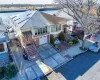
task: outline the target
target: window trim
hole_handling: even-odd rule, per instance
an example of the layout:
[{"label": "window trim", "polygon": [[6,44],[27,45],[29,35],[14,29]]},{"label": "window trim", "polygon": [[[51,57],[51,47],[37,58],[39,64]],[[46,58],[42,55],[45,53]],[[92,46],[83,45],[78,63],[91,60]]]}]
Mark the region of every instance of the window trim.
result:
[{"label": "window trim", "polygon": [[[43,28],[39,28],[35,29],[35,35],[39,35],[45,34],[49,32],[48,31],[47,27]],[[37,33],[38,34],[36,34],[36,33]]]},{"label": "window trim", "polygon": [[61,24],[59,24],[51,26],[51,32],[56,32],[61,31]]}]

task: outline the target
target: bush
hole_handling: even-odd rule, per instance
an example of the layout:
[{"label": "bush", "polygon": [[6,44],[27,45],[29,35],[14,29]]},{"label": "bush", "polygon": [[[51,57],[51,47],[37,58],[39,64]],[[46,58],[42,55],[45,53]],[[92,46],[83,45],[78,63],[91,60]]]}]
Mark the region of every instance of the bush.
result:
[{"label": "bush", "polygon": [[0,70],[0,78],[1,80],[4,76],[5,71],[5,67],[1,67]]},{"label": "bush", "polygon": [[69,41],[68,44],[69,46],[70,44],[70,46],[74,44],[73,41]]},{"label": "bush", "polygon": [[65,38],[63,33],[60,33],[58,37],[59,40],[61,41],[65,41]]},{"label": "bush", "polygon": [[75,40],[77,39],[73,40],[72,40],[74,44],[75,44],[79,42],[79,40]]},{"label": "bush", "polygon": [[11,79],[9,78],[15,77],[18,71],[17,67],[15,66],[17,65],[12,64],[14,65],[7,65],[5,75],[6,80],[7,79]]},{"label": "bush", "polygon": [[76,40],[72,40],[67,43],[71,46],[78,43],[79,41],[75,39]]},{"label": "bush", "polygon": [[54,36],[52,35],[50,35],[50,42],[53,46],[54,44]]}]

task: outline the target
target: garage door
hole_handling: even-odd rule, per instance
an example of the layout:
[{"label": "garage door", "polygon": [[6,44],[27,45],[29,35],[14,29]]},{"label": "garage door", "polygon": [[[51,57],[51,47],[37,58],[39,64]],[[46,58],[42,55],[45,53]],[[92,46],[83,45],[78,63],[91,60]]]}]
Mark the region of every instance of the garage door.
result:
[{"label": "garage door", "polygon": [[41,45],[47,43],[48,43],[48,41],[47,36],[41,36],[39,40],[39,44]]}]

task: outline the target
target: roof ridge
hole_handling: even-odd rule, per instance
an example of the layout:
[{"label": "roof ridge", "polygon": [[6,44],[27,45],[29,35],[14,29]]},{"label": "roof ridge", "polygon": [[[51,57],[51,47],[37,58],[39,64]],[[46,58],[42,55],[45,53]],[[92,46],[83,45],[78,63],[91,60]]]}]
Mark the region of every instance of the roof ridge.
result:
[{"label": "roof ridge", "polygon": [[21,28],[27,23],[28,23],[28,22],[33,16],[37,11],[36,9],[34,14],[32,14],[32,15],[29,19]]}]

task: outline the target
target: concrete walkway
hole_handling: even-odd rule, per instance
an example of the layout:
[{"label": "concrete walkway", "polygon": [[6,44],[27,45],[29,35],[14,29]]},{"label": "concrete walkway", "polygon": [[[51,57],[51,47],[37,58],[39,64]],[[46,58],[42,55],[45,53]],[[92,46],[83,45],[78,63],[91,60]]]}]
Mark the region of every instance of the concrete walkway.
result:
[{"label": "concrete walkway", "polygon": [[73,57],[82,53],[84,52],[78,48],[81,46],[82,42],[80,41],[81,42],[73,46],[68,49],[61,52],[59,53],[66,57],[66,55],[68,55],[72,57],[73,59]]}]

